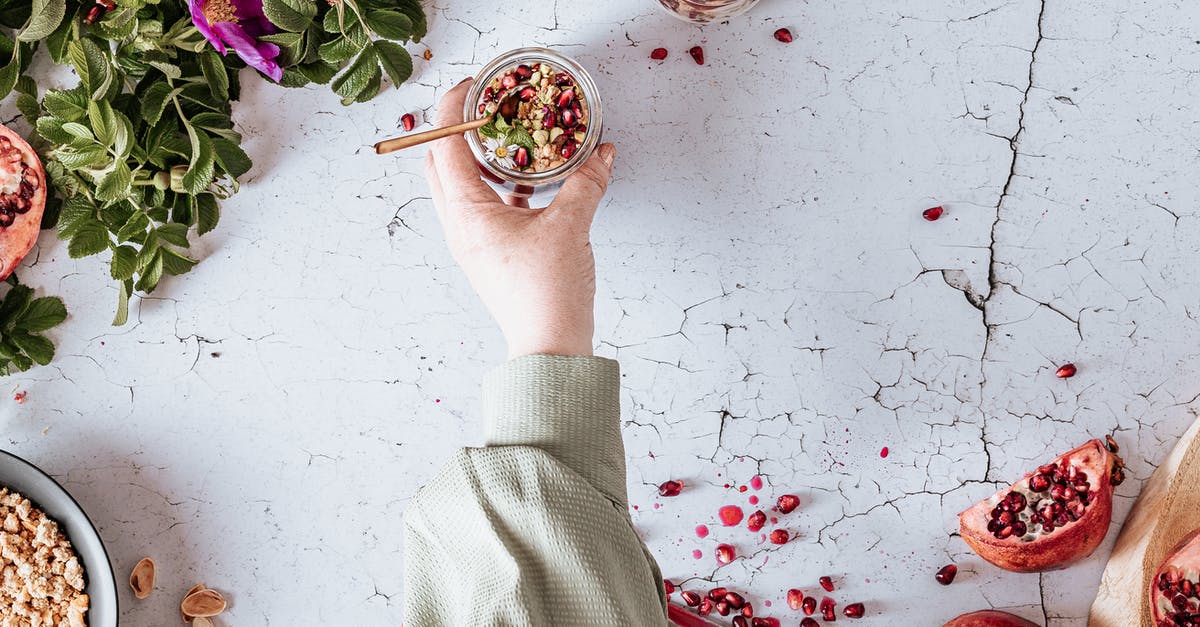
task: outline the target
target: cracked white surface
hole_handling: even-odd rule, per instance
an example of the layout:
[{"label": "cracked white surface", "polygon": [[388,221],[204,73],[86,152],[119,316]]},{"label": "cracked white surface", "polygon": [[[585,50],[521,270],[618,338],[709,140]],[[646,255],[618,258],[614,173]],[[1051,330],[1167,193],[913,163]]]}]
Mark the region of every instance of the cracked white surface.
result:
[{"label": "cracked white surface", "polygon": [[[138,626],[171,616],[183,591],[199,580],[229,593],[229,624],[385,624],[399,621],[402,595],[399,518],[408,499],[452,449],[479,441],[477,380],[503,357],[502,343],[442,245],[417,153],[377,158],[369,145],[396,132],[403,112],[430,112],[440,94],[503,50],[530,44],[555,46],[593,69],[606,98],[606,137],[620,147],[614,184],[594,227],[599,281],[598,352],[621,360],[633,517],[669,578],[713,577],[795,623],[782,592],[793,586],[813,592],[822,573],[841,578],[837,601],[867,603],[869,624],[933,624],[965,611],[997,606],[1054,626],[1082,625],[1114,533],[1095,556],[1070,570],[1041,576],[1004,573],[974,557],[957,536],[956,513],[1032,466],[1093,437],[1116,431],[1131,477],[1117,492],[1116,520],[1195,414],[1200,337],[1195,270],[1200,241],[1195,185],[1200,10],[1190,3],[938,0],[904,8],[865,0],[830,3],[765,0],[748,16],[700,29],[667,18],[648,0],[482,4],[441,0],[430,10],[432,61],[419,59],[413,82],[368,104],[342,109],[328,90],[288,91],[248,79],[235,116],[256,164],[242,193],[224,205],[222,225],[199,244],[204,264],[137,304],[129,327],[109,328],[116,292],[99,260],[71,261],[63,244],[44,233],[37,263],[21,279],[65,296],[73,317],[58,333],[55,365],[14,378],[30,393],[26,405],[0,404],[0,443],[62,478],[98,524],[121,579],[144,554],[159,562],[159,591],[145,602],[122,591],[124,620]],[[799,538],[780,548],[718,526],[715,508],[749,497],[721,486],[745,484],[755,472],[764,476],[763,499],[794,491],[804,504],[781,522]],[[712,547],[728,538],[752,558],[715,570]],[[688,481],[682,497],[659,500],[653,486],[670,477]],[[936,585],[932,573],[951,560],[962,568],[952,587]],[[1068,360],[1080,366],[1075,379],[1057,380],[1053,369]],[[939,222],[924,222],[920,210],[941,203],[948,211]],[[704,44],[708,65],[697,67],[685,52]],[[797,35],[786,47],[770,37],[782,25]],[[661,65],[647,56],[660,45],[672,53]],[[701,522],[714,530],[704,541],[691,530]]]}]

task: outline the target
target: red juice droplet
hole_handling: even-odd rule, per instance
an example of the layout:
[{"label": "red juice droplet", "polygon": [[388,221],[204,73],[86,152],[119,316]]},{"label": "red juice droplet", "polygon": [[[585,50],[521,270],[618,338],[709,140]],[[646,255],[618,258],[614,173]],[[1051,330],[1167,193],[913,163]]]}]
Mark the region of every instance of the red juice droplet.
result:
[{"label": "red juice droplet", "polygon": [[889,448],[885,446],[881,449],[880,453],[880,457],[883,458],[887,458],[889,454]]},{"label": "red juice droplet", "polygon": [[756,475],[756,476],[752,477],[750,481],[750,486],[755,490],[759,490],[762,488],[763,484],[761,477]]},{"label": "red juice droplet", "polygon": [[700,538],[704,538],[708,536],[709,532],[707,526],[703,525],[698,525],[695,529],[696,536]]},{"label": "red juice droplet", "polygon": [[692,554],[693,554],[694,559],[701,559],[703,555],[700,549],[695,549]]},{"label": "red juice droplet", "polygon": [[742,509],[734,504],[721,507],[718,511],[718,515],[724,526],[734,526],[740,523],[744,517],[744,513]]},{"label": "red juice droplet", "polygon": [[755,505],[760,501],[756,495],[751,495],[748,500],[750,504]]},{"label": "red juice droplet", "polygon": [[748,489],[746,485],[742,485],[738,487],[738,491],[743,493],[747,491],[747,489]]}]

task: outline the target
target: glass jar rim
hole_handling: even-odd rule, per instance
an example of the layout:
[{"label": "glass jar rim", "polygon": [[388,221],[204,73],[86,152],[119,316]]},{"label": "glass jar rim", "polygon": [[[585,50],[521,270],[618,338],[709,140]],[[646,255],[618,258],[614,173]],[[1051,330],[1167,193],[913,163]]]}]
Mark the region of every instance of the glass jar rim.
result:
[{"label": "glass jar rim", "polygon": [[551,49],[539,47],[527,47],[512,50],[500,55],[484,66],[476,76],[464,104],[464,120],[475,120],[479,118],[477,107],[484,88],[497,73],[524,62],[547,62],[571,73],[582,90],[588,106],[589,124],[584,138],[575,154],[562,165],[551,170],[535,173],[524,173],[500,167],[485,158],[485,150],[478,131],[470,131],[466,134],[468,143],[476,159],[485,170],[503,180],[517,185],[538,186],[554,183],[566,178],[583,164],[599,144],[602,133],[602,105],[598,90],[589,73],[576,61]]}]

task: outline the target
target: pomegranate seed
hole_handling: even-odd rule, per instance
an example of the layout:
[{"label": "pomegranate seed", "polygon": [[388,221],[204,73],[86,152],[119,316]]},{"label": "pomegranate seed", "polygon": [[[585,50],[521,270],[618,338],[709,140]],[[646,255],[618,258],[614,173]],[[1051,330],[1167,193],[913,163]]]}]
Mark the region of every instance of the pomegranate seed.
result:
[{"label": "pomegranate seed", "polygon": [[944,209],[940,206],[936,206],[931,208],[930,208],[923,211],[922,216],[928,221],[936,221],[943,215]]},{"label": "pomegranate seed", "polygon": [[1076,366],[1071,363],[1067,363],[1058,368],[1055,374],[1057,378],[1063,379],[1072,377],[1076,374],[1077,370]]},{"label": "pomegranate seed", "polygon": [[668,480],[658,486],[658,492],[661,497],[674,497],[680,494],[684,485],[682,481],[674,480]]},{"label": "pomegranate seed", "polygon": [[765,513],[759,510],[751,514],[747,521],[747,525],[749,530],[756,532],[762,529],[766,521]]},{"label": "pomegranate seed", "polygon": [[836,590],[834,584],[830,576],[823,576],[819,578],[819,583],[822,588],[829,592]]},{"label": "pomegranate seed", "polygon": [[781,545],[787,543],[789,539],[789,534],[786,530],[780,529],[776,529],[771,532],[769,538],[771,543],[778,545]]},{"label": "pomegranate seed", "polygon": [[780,627],[780,623],[778,619],[771,617],[754,617],[751,622],[752,627]]},{"label": "pomegranate seed", "polygon": [[697,613],[701,615],[706,615],[712,612],[715,606],[714,602],[710,599],[704,597],[697,608]]},{"label": "pomegranate seed", "polygon": [[774,38],[779,41],[783,43],[792,43],[793,39],[793,36],[789,29],[785,28],[779,28],[774,33]]},{"label": "pomegranate seed", "polygon": [[836,617],[835,610],[832,606],[828,609],[822,611],[822,615],[823,619],[827,622],[836,622]]},{"label": "pomegranate seed", "polygon": [[694,46],[687,51],[698,65],[704,65],[704,52],[702,46]]},{"label": "pomegranate seed", "polygon": [[836,602],[832,598],[828,597],[824,597],[821,602],[820,607],[821,611],[825,612],[837,609],[836,608]]},{"label": "pomegranate seed", "polygon": [[814,619],[810,617],[806,617],[801,621],[800,626],[803,627],[819,627],[818,622]]},{"label": "pomegranate seed", "polygon": [[566,89],[559,94],[557,101],[557,106],[561,109],[566,109],[570,106],[575,97],[575,93],[573,89]]},{"label": "pomegranate seed", "polygon": [[754,612],[753,605],[747,602],[741,609],[740,611],[743,616],[749,618],[753,616]]},{"label": "pomegranate seed", "polygon": [[729,615],[730,611],[730,606],[727,601],[722,600],[717,602],[715,608],[718,614],[725,616]]},{"label": "pomegranate seed", "polygon": [[744,616],[738,615],[733,618],[732,623],[732,627],[750,627],[749,622]]},{"label": "pomegranate seed", "polygon": [[716,548],[715,553],[718,563],[723,565],[728,564],[734,560],[736,556],[736,552],[734,547],[728,544],[719,544]]},{"label": "pomegranate seed", "polygon": [[401,121],[403,127],[405,131],[412,131],[415,126],[415,118],[412,113],[407,113],[402,116]]},{"label": "pomegranate seed", "polygon": [[711,589],[708,593],[706,597],[715,601],[722,600],[727,592],[727,589],[723,587],[719,587]]},{"label": "pomegranate seed", "polygon": [[724,596],[725,600],[731,608],[740,610],[746,603],[744,597],[738,593],[730,591]]},{"label": "pomegranate seed", "polygon": [[862,618],[865,613],[865,607],[863,603],[853,603],[845,607],[843,611],[844,615],[851,618]]},{"label": "pomegranate seed", "polygon": [[800,500],[798,496],[786,494],[779,497],[777,501],[777,506],[779,511],[784,514],[787,514],[795,510],[800,505]]},{"label": "pomegranate seed", "polygon": [[880,453],[880,457],[883,458],[887,458],[889,454],[889,448],[885,446],[881,449]]},{"label": "pomegranate seed", "polygon": [[802,608],[805,615],[810,616],[814,614],[816,610],[817,606],[817,600],[813,597],[806,597],[803,602]]},{"label": "pomegranate seed", "polygon": [[523,88],[519,91],[518,96],[521,101],[529,101],[533,99],[537,94],[536,90],[532,87],[527,86]]},{"label": "pomegranate seed", "polygon": [[787,591],[786,596],[787,603],[790,608],[797,611],[801,609],[804,601],[804,595],[802,591],[798,589],[791,589]]},{"label": "pomegranate seed", "polygon": [[718,511],[718,515],[724,526],[734,526],[740,523],[743,519],[744,513],[741,508],[735,505],[722,506]]},{"label": "pomegranate seed", "polygon": [[578,143],[573,140],[566,140],[560,148],[560,155],[565,159],[570,159],[575,153],[578,147]]},{"label": "pomegranate seed", "polygon": [[688,606],[694,607],[700,604],[701,600],[700,595],[694,591],[685,591],[681,593],[681,597]]},{"label": "pomegranate seed", "polygon": [[527,65],[522,65],[518,66],[515,70],[515,74],[517,78],[523,81],[529,79],[532,75],[532,69]]},{"label": "pomegranate seed", "polygon": [[531,162],[531,158],[528,149],[523,146],[518,148],[514,156],[514,163],[517,167],[524,168],[529,166]]},{"label": "pomegranate seed", "polygon": [[949,586],[953,582],[958,570],[956,564],[948,564],[940,569],[936,574],[935,578],[940,584]]},{"label": "pomegranate seed", "polygon": [[654,60],[663,60],[667,58],[668,52],[666,48],[661,48],[661,47],[653,50],[650,55],[650,58]]},{"label": "pomegranate seed", "polygon": [[517,85],[518,81],[515,75],[509,74],[504,76],[501,80],[501,85],[506,89],[511,89]]},{"label": "pomegranate seed", "polygon": [[567,86],[573,84],[574,80],[572,76],[568,73],[564,72],[560,72],[555,75],[554,80],[556,86],[561,87]]},{"label": "pomegranate seed", "polygon": [[565,129],[570,129],[575,126],[578,120],[576,115],[571,109],[563,109],[560,114],[560,118],[561,126]]},{"label": "pomegranate seed", "polygon": [[672,594],[675,590],[675,585],[670,580],[664,579],[663,581],[665,593],[668,595]]}]

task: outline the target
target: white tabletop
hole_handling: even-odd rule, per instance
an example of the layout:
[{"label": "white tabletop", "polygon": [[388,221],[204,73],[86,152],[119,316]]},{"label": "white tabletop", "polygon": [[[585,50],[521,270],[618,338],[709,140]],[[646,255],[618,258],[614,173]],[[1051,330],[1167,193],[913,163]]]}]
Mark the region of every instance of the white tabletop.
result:
[{"label": "white tabletop", "polygon": [[[255,165],[216,229],[194,251],[204,263],[138,301],[126,327],[109,327],[118,295],[104,259],[70,260],[64,243],[45,233],[21,280],[65,298],[72,315],[54,334],[59,353],[53,364],[13,378],[29,395],[24,405],[0,401],[0,443],[63,479],[101,529],[121,579],[146,554],[159,562],[159,590],[144,602],[123,591],[123,616],[130,625],[168,624],[185,589],[200,580],[229,594],[228,625],[396,625],[403,614],[401,515],[409,499],[454,448],[479,443],[478,379],[504,357],[502,341],[445,250],[422,176],[421,151],[378,158],[369,145],[397,132],[401,114],[415,110],[423,126],[440,94],[497,54],[524,45],[554,46],[592,69],[606,102],[606,137],[620,148],[614,181],[593,230],[599,271],[597,352],[620,360],[632,517],[670,579],[712,578],[795,624],[782,592],[792,586],[815,592],[820,574],[839,578],[838,602],[866,602],[869,624],[935,624],[968,610],[999,607],[1054,626],[1082,625],[1115,531],[1096,554],[1073,569],[1039,576],[1005,573],[975,557],[957,536],[957,512],[1043,461],[1094,436],[1116,431],[1130,474],[1117,493],[1115,530],[1142,484],[1200,408],[1197,168],[1200,9],[1189,3],[940,0],[914,3],[765,0],[748,16],[701,28],[675,21],[646,0],[579,3],[515,0],[502,4],[437,0],[410,84],[347,109],[326,89],[286,90],[245,75],[235,118]],[[736,488],[758,472],[766,482],[761,499],[793,491],[804,503],[781,522],[799,537],[781,548],[715,524],[719,504],[747,504]],[[733,541],[748,558],[718,570],[711,555],[717,541]],[[660,500],[653,486],[672,477],[687,481],[683,496]],[[943,589],[932,574],[948,561],[962,568],[955,584]],[[1064,361],[1078,364],[1078,376],[1060,381],[1053,372]],[[703,44],[708,64],[698,67],[684,51]],[[947,209],[940,221],[926,222],[920,212],[937,204]],[[790,46],[771,38],[784,25],[796,34]],[[658,45],[671,50],[665,63],[647,58]],[[703,541],[692,530],[702,522],[715,530]]]}]

